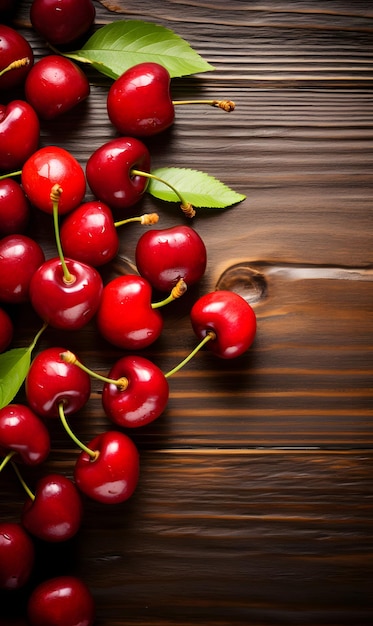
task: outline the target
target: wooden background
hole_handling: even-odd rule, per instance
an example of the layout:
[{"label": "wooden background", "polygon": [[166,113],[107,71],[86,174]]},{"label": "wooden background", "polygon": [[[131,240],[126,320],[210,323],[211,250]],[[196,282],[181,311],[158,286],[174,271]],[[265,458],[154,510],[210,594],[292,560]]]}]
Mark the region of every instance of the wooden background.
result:
[{"label": "wooden background", "polygon": [[[131,434],[141,453],[141,479],[135,495],[125,504],[109,508],[86,500],[83,529],[75,539],[64,546],[38,546],[38,564],[31,585],[44,578],[66,572],[81,575],[93,591],[97,606],[97,626],[159,626],[304,625],[367,626],[373,623],[372,578],[372,403],[373,275],[372,232],[373,96],[372,92],[373,8],[370,1],[254,1],[108,0],[96,2],[98,26],[117,19],[143,19],[167,26],[183,37],[217,69],[213,72],[173,81],[173,97],[228,97],[236,101],[236,111],[228,115],[214,109],[179,107],[173,129],[148,142],[154,167],[169,165],[205,170],[248,197],[242,204],[223,211],[200,210],[193,224],[206,242],[209,264],[203,281],[165,312],[165,331],[157,343],[143,352],[167,372],[196,345],[187,314],[198,294],[220,287],[236,290],[251,302],[258,317],[258,334],[251,351],[233,362],[220,361],[204,351],[170,381],[171,393],[168,409],[156,422]],[[42,144],[63,145],[84,164],[93,150],[116,134],[106,117],[106,94],[110,81],[91,71],[91,98],[71,114],[42,125]],[[93,322],[80,334],[46,331],[37,349],[60,344],[76,351],[88,365],[105,373],[120,353],[99,339]],[[50,469],[71,475],[78,452],[57,423],[51,424],[53,450],[46,466],[28,472],[29,484]],[[74,420],[74,430],[85,442],[109,426],[101,408],[99,384],[94,384],[90,403]],[[25,496],[10,467],[3,471],[0,483],[2,519],[18,519]],[[139,226],[133,225],[122,231],[120,256],[103,275],[132,271]],[[0,596],[0,625],[21,624],[29,587],[15,596]],[[41,323],[27,306],[14,310],[17,332],[13,345],[26,345]],[[33,33],[29,21],[29,1],[20,2],[14,23],[31,42],[37,58],[47,53],[44,42]],[[140,210],[159,209],[161,227],[184,222],[178,208],[146,198]],[[32,230],[50,256],[55,254],[50,218],[35,214]]]}]

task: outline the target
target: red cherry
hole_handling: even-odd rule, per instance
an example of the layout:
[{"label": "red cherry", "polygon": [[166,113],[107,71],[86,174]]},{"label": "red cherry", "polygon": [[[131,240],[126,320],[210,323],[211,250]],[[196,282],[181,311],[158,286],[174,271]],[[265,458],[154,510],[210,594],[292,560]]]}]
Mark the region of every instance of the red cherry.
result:
[{"label": "red cherry", "polygon": [[62,190],[59,201],[58,209],[60,215],[64,214],[79,206],[85,194],[86,188],[86,182],[84,172],[81,166],[72,154],[65,149],[55,146],[47,146],[36,151],[25,163],[22,169],[22,185],[31,203],[44,212],[52,214],[53,210],[53,202],[51,198],[51,190],[57,183]]},{"label": "red cherry", "polygon": [[50,450],[50,439],[49,432],[45,425],[35,413],[28,407],[22,404],[10,404],[0,409],[0,449],[3,455],[11,451],[17,452],[23,462],[28,465],[36,465],[41,463],[48,457]]},{"label": "red cherry", "polygon": [[239,356],[249,348],[254,340],[256,332],[256,316],[250,305],[239,294],[226,290],[218,290],[204,295],[196,301],[191,310],[190,316],[193,329],[198,338],[202,339],[210,332],[214,333],[214,338],[207,342],[206,347],[219,357],[229,359]]},{"label": "red cherry", "polygon": [[30,207],[27,199],[21,186],[12,178],[6,178],[0,181],[0,235],[20,234],[25,231],[29,221]]},{"label": "red cherry", "polygon": [[45,541],[54,542],[61,542],[71,538],[78,532],[82,520],[83,508],[80,495],[73,482],[64,475],[56,474],[49,474],[40,479],[37,484],[34,499],[28,498],[25,503],[22,513],[21,520],[24,527],[33,535]]},{"label": "red cherry", "polygon": [[19,32],[12,28],[0,23],[0,73],[12,63],[23,59],[27,59],[27,63],[17,68],[5,72],[0,78],[0,90],[9,90],[23,84],[28,73],[33,65],[34,59],[32,48],[29,43]]},{"label": "red cherry", "polygon": [[127,209],[139,201],[146,189],[148,181],[144,176],[130,174],[132,169],[150,172],[150,155],[146,146],[137,139],[129,137],[121,137],[109,141],[97,149],[89,158],[86,167],[86,174],[88,183],[92,191],[98,199],[106,203],[113,209]]},{"label": "red cherry", "polygon": [[102,503],[115,504],[127,500],[135,491],[139,477],[139,456],[136,446],[128,436],[123,433],[114,431],[106,431],[93,439],[87,447],[97,453],[97,458],[93,460],[91,456],[85,451],[81,452],[76,463],[74,471],[74,479],[79,489],[89,497]]},{"label": "red cherry", "polygon": [[31,22],[36,31],[44,37],[51,44],[58,45],[71,43],[86,33],[94,22],[95,16],[95,8],[91,0],[33,0],[30,11],[30,16]]},{"label": "red cherry", "polygon": [[13,322],[8,313],[2,308],[0,308],[0,353],[5,351],[9,346],[12,340],[14,332]]},{"label": "red cherry", "polygon": [[33,276],[30,285],[30,299],[33,307],[40,317],[52,327],[67,330],[78,330],[88,323],[96,313],[100,303],[103,286],[101,276],[94,268],[71,259],[65,259],[66,265],[73,279],[70,283],[65,281],[62,264],[59,258],[53,258],[48,260],[40,266]]},{"label": "red cherry", "polygon": [[184,280],[188,287],[198,281],[204,274],[207,262],[207,254],[205,245],[201,237],[193,228],[185,225],[179,225],[165,229],[152,229],[142,234],[138,241],[136,248],[136,265],[140,274],[150,282],[153,287],[161,291],[170,291],[180,279]]},{"label": "red cherry", "polygon": [[26,161],[38,148],[40,136],[40,127],[39,120],[35,111],[28,102],[21,100],[14,100],[6,105],[0,105],[0,170],[5,171],[10,171],[17,170],[23,166]]},{"label": "red cherry", "polygon": [[147,359],[140,356],[127,356],[118,360],[111,369],[108,377],[115,380],[125,377],[128,381],[128,385],[124,390],[112,383],[105,383],[102,392],[102,401],[104,410],[108,418],[119,426],[133,428],[147,424],[159,417],[166,407],[169,396],[169,385],[162,371],[153,363]]},{"label": "red cherry", "polygon": [[56,55],[45,56],[35,64],[30,71],[25,82],[25,91],[26,99],[31,105],[39,116],[46,120],[51,120],[68,111],[87,98],[90,92],[90,84],[84,72],[74,63],[69,59],[65,57]]},{"label": "red cherry", "polygon": [[121,134],[138,137],[154,135],[166,129],[173,123],[175,114],[170,92],[170,75],[166,68],[158,63],[146,62],[136,65],[125,71],[119,78],[114,81],[109,90],[107,100],[107,109],[110,120]]},{"label": "red cherry", "polygon": [[119,247],[119,240],[112,213],[109,207],[102,202],[98,201],[91,201],[83,204],[66,217],[61,227],[60,234],[61,242],[64,252],[67,256],[96,267],[108,262],[114,258],[118,251]]},{"label": "red cherry", "polygon": [[94,622],[95,606],[93,597],[90,591],[84,582],[79,578],[72,576],[60,576],[45,581],[39,584],[33,591],[30,596],[27,607],[28,618],[31,626],[92,626]]},{"label": "red cherry", "polygon": [[0,523],[0,589],[13,590],[23,587],[30,577],[35,561],[35,551],[33,542],[20,523],[6,522]]},{"label": "red cherry", "polygon": [[44,262],[44,254],[42,249],[39,244],[29,237],[21,235],[9,235],[0,240],[0,301],[12,303],[21,303],[29,300],[29,292],[31,280],[35,272]]},{"label": "red cherry", "polygon": [[151,304],[152,289],[149,283],[141,277],[134,275],[122,275],[112,280],[104,286],[101,302],[97,314],[97,326],[102,336],[108,341],[117,347],[130,350],[146,348],[159,337],[163,327],[163,319],[157,310],[152,309]]},{"label": "red cherry", "polygon": [[62,402],[65,414],[74,414],[85,405],[89,399],[91,387],[90,376],[86,373],[73,365],[62,360],[60,356],[65,350],[59,347],[51,347],[40,352],[34,357],[25,380],[25,388],[28,405],[39,415],[48,418],[54,418],[59,416],[58,406]]}]

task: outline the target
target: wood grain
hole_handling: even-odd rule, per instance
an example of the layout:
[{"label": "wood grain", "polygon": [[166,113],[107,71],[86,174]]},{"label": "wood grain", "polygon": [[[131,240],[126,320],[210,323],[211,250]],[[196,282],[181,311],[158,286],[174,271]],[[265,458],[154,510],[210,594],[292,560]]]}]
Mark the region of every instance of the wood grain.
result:
[{"label": "wood grain", "polygon": [[[23,626],[28,592],[40,579],[63,572],[79,573],[89,584],[97,601],[97,626],[187,626],[274,625],[367,626],[373,623],[372,580],[372,425],[373,283],[372,232],[373,99],[372,88],[373,13],[371,2],[269,0],[265,2],[159,1],[104,0],[96,2],[97,26],[119,19],[145,19],[172,28],[215,66],[216,71],[172,81],[173,96],[228,97],[236,101],[236,111],[227,115],[217,110],[178,107],[175,125],[161,137],[148,141],[154,167],[172,165],[203,169],[247,196],[243,203],[226,210],[199,210],[193,225],[207,243],[208,265],[204,279],[164,312],[165,328],[161,338],[143,353],[167,372],[196,345],[187,313],[198,295],[216,287],[236,290],[252,304],[258,317],[258,336],[249,352],[233,362],[219,361],[205,350],[170,380],[170,402],[164,414],[154,423],[130,434],[140,450],[142,471],[139,486],[132,499],[120,506],[108,509],[87,500],[83,527],[77,538],[62,547],[37,544],[38,564],[30,585],[14,597],[0,593],[0,626]],[[87,69],[91,84],[91,98],[71,114],[42,125],[42,141],[69,148],[84,166],[93,149],[116,135],[106,116],[106,95],[110,80]],[[81,334],[45,331],[38,349],[65,344],[91,366],[105,374],[121,352],[103,342],[92,321]],[[54,449],[45,466],[27,473],[31,486],[48,469],[72,475],[77,452],[57,421],[50,426]],[[109,425],[102,411],[100,385],[93,382],[91,399],[73,423],[76,433],[86,442]],[[24,494],[10,468],[5,468],[0,481],[1,519],[18,519]],[[102,272],[105,280],[118,273],[135,271],[134,255],[140,227],[132,225],[122,232],[119,258]],[[14,346],[27,343],[41,324],[28,305],[11,310],[16,327]],[[29,18],[30,1],[20,1],[13,23],[31,42],[37,59],[49,51],[44,42],[32,30]],[[42,243],[48,257],[55,254],[50,219],[35,212],[30,232]],[[159,210],[162,228],[185,220],[177,206],[166,206],[146,196],[139,210]]]}]

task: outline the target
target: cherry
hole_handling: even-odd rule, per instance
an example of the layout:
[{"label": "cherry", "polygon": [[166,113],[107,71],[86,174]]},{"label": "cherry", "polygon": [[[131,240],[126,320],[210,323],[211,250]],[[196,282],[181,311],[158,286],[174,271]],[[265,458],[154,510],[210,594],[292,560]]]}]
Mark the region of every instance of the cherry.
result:
[{"label": "cherry", "polygon": [[35,550],[33,542],[21,524],[13,522],[0,522],[0,589],[13,590],[23,587],[29,580],[35,561]]},{"label": "cherry", "polygon": [[179,225],[165,229],[150,230],[142,234],[137,243],[135,256],[137,268],[140,274],[150,282],[153,287],[161,291],[170,291],[175,284],[182,278],[189,287],[200,279],[205,272],[207,261],[207,253],[205,245],[199,234],[193,229],[186,225]]},{"label": "cherry", "polygon": [[[21,521],[26,530],[36,537],[48,542],[58,542],[65,541],[75,536],[81,525],[83,510],[80,494],[72,481],[64,475],[53,473],[41,478],[38,482],[34,494],[23,484],[29,496],[24,505],[21,517]],[[22,481],[16,465],[14,465],[18,475]]]},{"label": "cherry", "polygon": [[84,582],[80,579],[74,576],[65,575],[52,578],[41,582],[32,592],[29,598],[27,609],[28,620],[31,626],[92,626],[94,622],[95,609],[95,605],[93,597],[90,591]]},{"label": "cherry", "polygon": [[31,364],[25,380],[25,388],[28,405],[39,415],[48,418],[54,418],[59,416],[59,406],[62,402],[66,414],[74,414],[85,405],[89,398],[91,389],[90,378],[88,374],[63,360],[60,355],[66,351],[61,347],[50,347],[38,353],[34,358]]},{"label": "cherry", "polygon": [[32,49],[28,41],[17,31],[9,26],[0,23],[0,90],[9,90],[14,88],[23,84],[28,73],[32,66],[34,61],[34,57]]},{"label": "cherry", "polygon": [[10,316],[4,309],[0,307],[0,353],[5,351],[11,343],[14,333],[14,328],[12,320]]},{"label": "cherry", "polygon": [[41,210],[49,214],[53,213],[53,207],[54,201],[50,190],[57,184],[60,190],[58,209],[60,216],[79,206],[85,194],[86,188],[86,182],[84,172],[81,166],[72,154],[63,148],[55,146],[48,146],[39,149],[26,161],[22,169],[22,184],[25,191],[32,204]]},{"label": "cherry", "polygon": [[21,100],[13,100],[9,104],[5,105],[0,104],[0,170],[5,171],[9,171],[22,167],[26,161],[38,148],[40,137],[40,127],[39,120],[35,111],[28,102]]},{"label": "cherry", "polygon": [[36,465],[41,463],[48,457],[50,450],[50,439],[49,432],[44,424],[41,420],[28,406],[17,403],[5,405],[0,411],[0,452],[7,453],[14,458],[12,452],[17,454],[25,465]]},{"label": "cherry", "polygon": [[0,240],[0,301],[11,303],[22,303],[29,300],[30,292],[29,294],[31,280],[36,271],[43,263],[45,259],[43,250],[37,242],[25,235],[15,235],[9,235]]},{"label": "cherry", "polygon": [[205,104],[218,107],[228,112],[235,108],[235,104],[229,100],[206,100],[172,101],[170,91],[170,74],[164,66],[154,62],[144,62],[131,67],[124,72],[121,76],[114,81],[109,90],[107,100],[107,109],[109,118],[118,131],[124,135],[139,137],[151,136],[163,131],[171,126],[175,117],[174,106],[178,104]]},{"label": "cherry", "polygon": [[19,234],[24,232],[29,222],[30,210],[30,206],[22,188],[13,178],[5,178],[0,181],[0,233],[2,236],[17,233]]},{"label": "cherry", "polygon": [[95,18],[95,8],[91,0],[33,0],[30,11],[30,17],[33,28],[50,43],[55,45],[59,45],[72,43],[87,32],[93,23]]},{"label": "cherry", "polygon": [[192,327],[198,338],[202,339],[210,336],[211,340],[206,343],[206,347],[217,356],[227,359],[234,358],[245,352],[251,345],[254,340],[256,332],[256,316],[251,306],[239,294],[226,290],[219,290],[202,295],[194,304],[190,312],[190,316]]},{"label": "cherry", "polygon": [[50,120],[70,110],[89,96],[90,90],[90,84],[84,72],[74,63],[69,59],[65,57],[57,55],[49,55],[39,60],[31,69],[27,77],[25,84],[25,91],[26,99],[31,105],[39,116],[46,120]]}]

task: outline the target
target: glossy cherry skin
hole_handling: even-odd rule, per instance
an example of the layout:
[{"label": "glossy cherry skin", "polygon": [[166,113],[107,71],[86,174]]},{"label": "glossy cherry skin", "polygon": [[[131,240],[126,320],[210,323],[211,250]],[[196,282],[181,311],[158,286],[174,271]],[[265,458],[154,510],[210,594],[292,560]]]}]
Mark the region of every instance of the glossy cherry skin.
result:
[{"label": "glossy cherry skin", "polygon": [[62,247],[65,255],[72,258],[95,267],[101,266],[114,258],[118,252],[119,246],[119,239],[111,210],[105,203],[98,201],[91,201],[83,204],[68,215],[66,217],[60,229],[60,235]]},{"label": "glossy cherry skin", "polygon": [[21,522],[28,532],[42,540],[55,543],[68,540],[77,533],[81,525],[83,510],[81,497],[73,482],[65,476],[60,474],[48,474],[38,481],[35,492],[35,499],[28,498],[24,505],[21,517]]},{"label": "glossy cherry skin", "polygon": [[34,62],[34,57],[32,49],[29,43],[19,32],[7,25],[0,24],[0,71],[8,67],[12,62],[27,58],[29,63],[18,68],[7,71],[0,78],[0,90],[10,90],[23,84],[27,75],[31,68]]},{"label": "glossy cherry skin", "polygon": [[86,167],[86,173],[88,184],[95,196],[113,209],[127,209],[137,203],[145,192],[149,180],[143,176],[130,174],[132,169],[148,172],[150,171],[150,154],[147,148],[140,140],[130,137],[120,137],[109,141],[98,148],[88,159]]},{"label": "glossy cherry skin", "polygon": [[35,30],[40,34],[50,43],[55,45],[68,44],[73,42],[87,32],[93,23],[95,18],[95,9],[91,0],[33,0],[30,11],[30,16],[31,22]]},{"label": "glossy cherry skin", "polygon": [[87,77],[81,69],[69,59],[65,57],[56,55],[49,55],[39,60],[31,69],[27,77],[25,84],[25,91],[26,99],[34,109],[40,118],[47,120],[53,119],[70,110],[89,96],[90,90],[90,85]]},{"label": "glossy cherry skin", "polygon": [[113,431],[106,431],[93,439],[87,447],[98,452],[98,456],[94,461],[87,452],[82,452],[79,456],[74,469],[74,479],[79,489],[86,495],[92,499],[107,504],[116,504],[124,501],[131,497],[135,490],[139,479],[139,453],[133,441],[124,433]]},{"label": "glossy cherry skin", "polygon": [[29,300],[30,284],[33,276],[37,270],[44,262],[44,252],[38,243],[26,235],[18,235],[9,235],[0,240],[0,301],[11,303],[22,303]]},{"label": "glossy cherry skin", "polygon": [[3,236],[13,234],[22,234],[26,229],[29,222],[30,210],[30,206],[22,188],[17,181],[12,178],[6,178],[0,181],[0,234]]},{"label": "glossy cherry skin", "polygon": [[34,545],[30,537],[21,524],[13,522],[0,522],[0,589],[15,590],[24,586],[29,580],[35,561],[35,550]]},{"label": "glossy cherry skin", "polygon": [[45,418],[55,418],[59,416],[58,405],[62,402],[65,415],[74,414],[83,407],[89,399],[91,388],[90,376],[75,365],[62,360],[60,355],[66,350],[60,347],[50,347],[38,353],[33,359],[25,380],[25,389],[28,404],[37,414]]},{"label": "glossy cherry skin", "polygon": [[21,177],[22,185],[26,194],[33,205],[50,215],[53,211],[53,204],[50,196],[53,185],[58,184],[62,190],[59,201],[58,209],[60,215],[67,213],[80,205],[85,194],[86,188],[86,182],[84,172],[80,164],[70,152],[57,146],[47,146],[35,151],[23,165]]},{"label": "glossy cherry skin", "polygon": [[107,109],[109,118],[118,131],[124,135],[139,137],[151,136],[160,132],[171,126],[174,120],[175,114],[170,92],[170,74],[164,66],[153,62],[144,62],[131,67],[113,82],[109,90],[107,100]]},{"label": "glossy cherry skin", "polygon": [[33,275],[30,285],[30,300],[34,309],[42,319],[54,328],[69,330],[78,330],[87,324],[95,314],[100,304],[103,287],[101,276],[94,268],[74,260],[66,258],[65,261],[70,273],[75,279],[72,283],[65,283],[61,262],[59,258],[52,258],[43,263]]},{"label": "glossy cherry skin", "polygon": [[189,286],[198,282],[205,272],[207,261],[207,253],[205,245],[199,234],[192,228],[186,225],[178,225],[164,229],[152,229],[142,234],[137,243],[135,256],[137,268],[140,274],[150,282],[153,287],[161,291],[170,292],[181,278]]},{"label": "glossy cherry skin", "polygon": [[151,307],[151,300],[152,292],[150,284],[144,278],[134,275],[123,275],[113,279],[104,287],[101,301],[96,318],[98,328],[100,333],[107,341],[120,348],[130,350],[142,349],[153,343],[159,336],[163,328],[163,319],[159,312]]},{"label": "glossy cherry skin", "polygon": [[28,620],[31,626],[92,626],[94,622],[95,612],[95,605],[93,597],[89,589],[82,580],[74,576],[69,576],[65,575],[46,580],[39,584],[32,592],[29,598],[27,609]]},{"label": "glossy cherry skin", "polygon": [[29,157],[36,151],[39,145],[40,135],[40,126],[37,114],[28,102],[21,100],[14,100],[6,105],[0,105],[0,170],[7,172],[12,172],[21,168]]},{"label": "glossy cherry skin", "polygon": [[167,406],[169,395],[169,387],[167,379],[159,368],[146,358],[139,356],[125,356],[118,360],[111,369],[108,377],[115,380],[124,377],[129,381],[126,389],[122,390],[112,383],[105,383],[102,392],[102,402],[105,413],[110,420],[121,427],[134,428],[148,424],[158,418]]},{"label": "glossy cherry skin", "polygon": [[[27,465],[37,465],[41,463],[48,457],[50,450],[50,439],[49,432],[45,425],[41,420],[28,406],[17,403],[12,403],[0,409],[0,448],[1,454],[5,455],[14,450],[23,463]],[[16,455],[13,459],[17,460]]]},{"label": "glossy cherry skin", "polygon": [[7,312],[2,308],[0,308],[0,353],[5,351],[9,346],[13,338],[14,332],[14,328],[12,320]]},{"label": "glossy cherry skin", "polygon": [[254,310],[239,294],[226,290],[218,290],[204,295],[196,301],[190,312],[190,317],[193,329],[199,339],[203,339],[210,330],[216,334],[216,338],[207,342],[206,348],[210,350],[217,356],[227,359],[234,358],[244,353],[253,343],[256,333],[256,316]]}]

